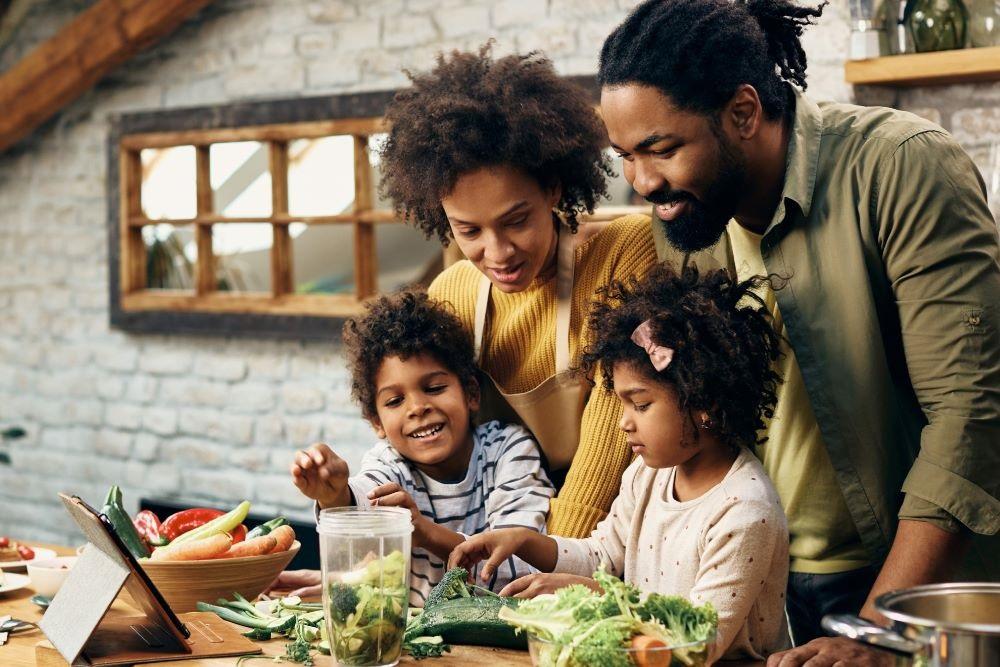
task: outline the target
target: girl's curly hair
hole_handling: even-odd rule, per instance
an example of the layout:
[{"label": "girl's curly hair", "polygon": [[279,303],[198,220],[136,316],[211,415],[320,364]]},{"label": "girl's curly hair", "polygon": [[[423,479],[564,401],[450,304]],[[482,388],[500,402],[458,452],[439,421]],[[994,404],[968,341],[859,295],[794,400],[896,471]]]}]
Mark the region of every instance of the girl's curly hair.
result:
[{"label": "girl's curly hair", "polygon": [[471,340],[457,317],[446,304],[430,299],[424,291],[402,291],[374,299],[366,304],[366,313],[360,319],[350,319],[344,324],[343,335],[351,375],[352,397],[360,406],[364,417],[369,420],[377,418],[375,377],[384,359],[390,356],[397,356],[404,360],[423,354],[430,355],[450,371],[457,375],[467,395],[473,395],[477,389],[477,369]]},{"label": "girl's curly hair", "polygon": [[450,226],[439,201],[453,189],[460,176],[483,167],[508,166],[519,169],[536,179],[544,187],[561,186],[562,195],[556,207],[575,231],[577,214],[593,211],[598,200],[606,194],[606,177],[612,174],[610,162],[602,151],[607,142],[605,129],[584,91],[558,75],[549,60],[535,52],[492,59],[492,42],[486,43],[477,53],[453,51],[449,57],[439,54],[436,67],[426,74],[407,73],[413,85],[397,93],[384,116],[392,127],[380,153],[382,169],[381,193],[393,201],[396,212],[431,238],[435,233],[445,246],[450,241]]},{"label": "girl's curly hair", "polygon": [[[730,446],[759,444],[758,434],[765,426],[764,420],[773,416],[779,377],[772,364],[780,355],[779,338],[761,298],[753,290],[770,280],[759,276],[740,282],[734,281],[726,270],[709,271],[702,276],[695,267],[686,267],[679,274],[666,265],[656,265],[643,280],[616,281],[599,291],[603,299],[593,305],[588,323],[596,338],[582,358],[583,370],[590,372],[600,365],[605,390],[613,390],[612,372],[616,362],[629,363],[652,379],[672,387],[684,412],[703,411],[709,414],[714,432]],[[635,328],[649,319],[653,341],[675,351],[672,362],[660,373],[654,369],[645,350],[630,340]]]}]

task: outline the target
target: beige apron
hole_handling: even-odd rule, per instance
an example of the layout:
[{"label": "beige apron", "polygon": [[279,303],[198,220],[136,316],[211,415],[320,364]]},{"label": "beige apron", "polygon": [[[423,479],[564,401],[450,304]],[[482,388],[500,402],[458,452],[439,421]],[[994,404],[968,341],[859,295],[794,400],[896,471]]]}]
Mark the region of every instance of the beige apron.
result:
[{"label": "beige apron", "polygon": [[[549,470],[556,471],[568,469],[579,444],[582,413],[591,388],[590,382],[581,374],[570,369],[569,332],[575,267],[574,236],[563,224],[558,237],[556,303],[557,312],[555,337],[556,353],[556,372],[533,389],[520,393],[504,393],[494,379],[484,372],[487,380],[482,388],[480,415],[484,419],[495,419],[522,424],[533,433],[545,456]],[[474,339],[476,360],[482,365],[482,347],[492,282],[484,274],[480,281],[476,303]]]}]

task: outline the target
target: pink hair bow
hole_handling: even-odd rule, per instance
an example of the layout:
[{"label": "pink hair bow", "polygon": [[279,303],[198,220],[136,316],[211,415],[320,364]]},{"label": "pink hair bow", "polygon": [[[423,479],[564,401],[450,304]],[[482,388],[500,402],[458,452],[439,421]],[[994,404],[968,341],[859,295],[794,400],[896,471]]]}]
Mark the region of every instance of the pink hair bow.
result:
[{"label": "pink hair bow", "polygon": [[631,340],[637,345],[645,350],[649,357],[654,367],[658,371],[662,371],[668,367],[674,356],[674,350],[664,346],[657,345],[652,339],[651,325],[650,320],[646,320],[635,329],[631,336]]}]

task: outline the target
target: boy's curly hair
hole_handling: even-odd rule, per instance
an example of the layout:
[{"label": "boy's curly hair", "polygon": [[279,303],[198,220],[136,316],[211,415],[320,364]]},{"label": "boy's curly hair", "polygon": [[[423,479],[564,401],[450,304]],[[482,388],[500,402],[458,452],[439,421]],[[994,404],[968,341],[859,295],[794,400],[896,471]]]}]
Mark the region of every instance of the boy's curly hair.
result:
[{"label": "boy's curly hair", "polygon": [[602,151],[607,142],[605,129],[584,91],[558,75],[549,60],[535,52],[492,59],[490,41],[476,53],[453,51],[449,57],[439,54],[436,67],[426,74],[407,73],[413,85],[397,93],[384,116],[392,127],[380,154],[382,169],[381,193],[393,201],[396,212],[431,238],[435,233],[445,246],[450,242],[450,227],[440,202],[454,187],[460,176],[483,167],[512,166],[532,176],[544,187],[561,186],[562,194],[556,207],[575,231],[577,214],[592,211],[598,200],[606,194],[606,175],[611,176],[610,162]]},{"label": "boy's curly hair", "polygon": [[[780,377],[773,369],[773,363],[780,355],[779,340],[763,302],[752,290],[770,280],[759,276],[738,283],[724,270],[709,271],[702,276],[695,267],[686,267],[679,274],[666,265],[656,265],[643,280],[616,281],[600,291],[604,299],[593,305],[588,323],[597,338],[581,359],[584,370],[592,371],[599,363],[605,389],[613,390],[612,372],[616,362],[627,362],[652,379],[671,386],[683,411],[703,411],[709,414],[715,433],[730,446],[759,444],[758,433],[764,426],[764,419],[772,417]],[[635,329],[650,319],[653,342],[676,351],[670,365],[660,373],[654,369],[645,350],[630,340]]]},{"label": "boy's curly hair", "polygon": [[432,300],[424,291],[402,291],[397,293],[376,298],[366,304],[366,313],[360,319],[350,319],[344,324],[343,335],[351,376],[352,396],[360,406],[364,417],[369,420],[377,419],[375,377],[384,359],[390,356],[398,356],[404,360],[423,354],[430,355],[446,368],[457,375],[467,396],[476,392],[478,372],[471,340],[457,317],[446,304]]}]

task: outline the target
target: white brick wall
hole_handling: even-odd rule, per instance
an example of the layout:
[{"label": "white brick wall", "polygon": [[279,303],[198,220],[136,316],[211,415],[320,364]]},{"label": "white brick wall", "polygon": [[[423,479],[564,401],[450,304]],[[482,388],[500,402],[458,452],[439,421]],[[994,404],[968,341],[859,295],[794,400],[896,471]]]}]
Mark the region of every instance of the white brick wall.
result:
[{"label": "white brick wall", "polygon": [[[293,451],[323,438],[355,465],[375,437],[349,398],[349,382],[337,345],[329,343],[128,335],[108,329],[105,158],[109,113],[264,98],[384,89],[406,84],[400,68],[426,69],[439,49],[474,48],[495,36],[495,53],[546,49],[562,73],[593,74],[603,38],[637,0],[218,0],[154,49],[132,60],[20,145],[0,156],[0,423],[27,427],[28,437],[3,445],[14,463],[0,468],[0,534],[63,542],[78,540],[54,495],[68,489],[98,504],[111,484],[122,484],[130,510],[141,496],[177,496],[225,505],[249,498],[259,511],[309,514],[288,478],[287,470]],[[988,84],[893,91],[879,88],[855,92],[843,82],[843,56],[849,29],[846,0],[834,0],[820,26],[806,30],[810,91],[815,97],[901,106],[943,124],[984,161],[988,142],[1000,139],[1000,86]],[[35,7],[15,41],[0,54],[0,71],[54,32],[81,6],[78,0],[52,0]]]}]

